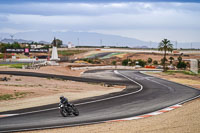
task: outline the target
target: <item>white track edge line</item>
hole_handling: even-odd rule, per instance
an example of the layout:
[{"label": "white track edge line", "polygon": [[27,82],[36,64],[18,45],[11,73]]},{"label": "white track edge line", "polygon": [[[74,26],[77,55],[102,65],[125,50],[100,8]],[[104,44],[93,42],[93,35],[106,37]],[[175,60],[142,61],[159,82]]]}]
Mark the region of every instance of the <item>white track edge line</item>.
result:
[{"label": "white track edge line", "polygon": [[[118,74],[126,78],[140,86],[140,89],[136,91],[133,92],[120,95],[107,98],[97,100],[81,103],[75,104],[76,106],[81,105],[92,103],[102,101],[108,100],[121,97],[137,93],[143,90],[143,86],[137,82],[126,76],[120,73],[116,70],[113,72],[116,74]],[[16,114],[11,116],[13,116],[22,115],[34,113],[47,111],[56,109],[59,107],[54,107],[56,108],[51,108],[47,109],[34,111],[22,113]],[[9,117],[8,115],[7,117]]]},{"label": "white track edge line", "polygon": [[[74,105],[81,105],[90,103],[102,101],[111,99],[124,96],[129,95],[131,94],[129,93],[126,94],[117,96],[103,99],[93,101],[77,104]],[[114,70],[114,73],[118,74],[124,77],[137,84],[142,87],[141,88],[141,89],[135,92],[130,93],[132,94],[136,93],[142,90],[143,88],[143,86],[137,82],[124,75],[120,73],[116,70]],[[57,107],[48,109],[40,110],[29,112],[17,114],[13,114],[12,116],[27,114],[40,112],[52,110],[59,108]],[[197,96],[189,99],[188,99],[176,104],[166,107],[162,109],[156,111],[161,111],[161,110],[169,108],[176,105],[180,105],[186,102],[190,101],[199,97],[200,97],[200,95]],[[150,74],[142,73],[148,75]],[[147,114],[142,114],[145,115]],[[162,79],[161,77],[160,79]],[[164,78],[163,80],[165,80]],[[8,115],[7,117],[9,117]],[[136,115],[135,117],[137,117]]]},{"label": "white track edge line", "polygon": [[[163,78],[154,76],[149,74],[142,71],[138,71],[141,73],[145,75],[148,75],[162,80],[166,80],[166,81],[180,85],[181,85],[191,88],[195,90],[199,90],[198,89],[188,85],[177,83]],[[195,99],[200,97],[200,95],[199,95],[197,96],[196,96],[192,98],[187,99],[183,101],[173,105],[171,106],[180,105],[184,103]],[[169,107],[171,107],[170,105]]]},{"label": "white track edge line", "polygon": [[[165,79],[164,78],[155,76],[147,73],[143,71],[138,71],[141,73],[145,75],[146,75],[156,78],[163,80],[165,80],[169,82],[174,83],[176,84],[185,86],[196,90],[200,90],[192,86],[184,84],[179,83]],[[162,71],[161,70],[161,72],[162,72]]]},{"label": "white track edge line", "polygon": [[[103,121],[96,122],[86,123],[79,124],[65,125],[58,126],[48,127],[36,128],[26,129],[20,130],[16,130],[4,131],[7,132],[11,132],[24,131],[35,130],[50,129],[56,128],[67,127],[76,126],[85,125],[96,124],[106,122],[117,120],[124,120],[122,119],[126,120],[124,119],[128,120],[130,119],[132,120],[137,119],[141,119],[141,117],[139,116],[133,116],[135,117],[130,117],[126,118],[118,119]],[[197,96],[186,100],[185,100],[177,104],[172,105],[156,111],[160,111],[171,107],[174,106],[178,105],[179,106],[183,106],[180,104],[182,104],[189,101],[193,100],[199,97],[200,97],[200,95]],[[148,112],[147,114],[149,114]],[[145,115],[144,113],[143,115]]]}]

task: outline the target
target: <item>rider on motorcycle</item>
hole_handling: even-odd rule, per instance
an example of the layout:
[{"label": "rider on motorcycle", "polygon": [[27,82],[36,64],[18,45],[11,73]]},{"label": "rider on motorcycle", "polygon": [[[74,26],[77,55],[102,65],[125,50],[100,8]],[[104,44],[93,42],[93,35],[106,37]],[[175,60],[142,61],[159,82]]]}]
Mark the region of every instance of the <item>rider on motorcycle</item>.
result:
[{"label": "rider on motorcycle", "polygon": [[[59,104],[61,111],[60,109],[62,116],[66,117],[66,115],[67,114],[63,113],[63,109],[65,113],[66,111],[68,114],[69,115],[75,114],[73,115],[78,116],[79,115],[79,111],[78,110],[74,105],[74,104],[68,102],[68,99],[63,96],[60,96],[60,104]],[[65,106],[60,106],[63,105]]]},{"label": "rider on motorcycle", "polygon": [[69,100],[63,96],[60,96],[60,103],[64,104],[65,105],[69,106],[71,104],[67,101]]},{"label": "rider on motorcycle", "polygon": [[[64,104],[64,106],[69,107],[73,106],[69,103],[67,98],[63,96],[60,96],[60,103]],[[68,109],[69,113],[70,115],[71,113],[70,109],[69,111]]]}]

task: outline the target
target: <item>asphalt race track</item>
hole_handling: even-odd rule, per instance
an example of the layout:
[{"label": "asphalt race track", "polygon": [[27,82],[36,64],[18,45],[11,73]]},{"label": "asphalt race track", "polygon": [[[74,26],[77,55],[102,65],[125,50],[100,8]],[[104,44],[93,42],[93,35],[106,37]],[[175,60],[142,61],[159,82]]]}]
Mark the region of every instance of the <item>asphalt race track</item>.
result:
[{"label": "asphalt race track", "polygon": [[127,70],[92,70],[84,73],[82,77],[74,77],[58,75],[46,74],[27,72],[0,71],[0,74],[6,74],[24,76],[30,76],[46,78],[48,77],[53,78],[58,78],[67,80],[71,80],[83,82],[103,82],[109,84],[114,84],[127,85],[126,89],[120,92],[113,93],[101,96],[88,98],[80,100],[73,101],[79,110],[81,115],[77,117],[62,117],[59,112],[58,108],[58,104],[53,104],[44,106],[12,111],[5,112],[1,112],[0,115],[11,114],[17,114],[12,116],[0,118],[0,132],[9,132],[29,130],[63,127],[81,125],[97,123],[124,118],[136,116],[148,113],[159,110],[172,105],[179,104],[200,96],[200,91],[196,89],[172,82],[154,77],[141,73],[137,71]]}]

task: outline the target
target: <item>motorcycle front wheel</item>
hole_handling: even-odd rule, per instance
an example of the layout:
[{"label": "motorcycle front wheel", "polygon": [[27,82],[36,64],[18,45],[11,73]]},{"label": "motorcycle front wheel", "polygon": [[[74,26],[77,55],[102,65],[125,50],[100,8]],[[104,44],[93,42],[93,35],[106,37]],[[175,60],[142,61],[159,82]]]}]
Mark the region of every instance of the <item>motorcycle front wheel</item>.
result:
[{"label": "motorcycle front wheel", "polygon": [[69,115],[67,111],[64,109],[60,109],[60,112],[63,117],[67,117]]}]

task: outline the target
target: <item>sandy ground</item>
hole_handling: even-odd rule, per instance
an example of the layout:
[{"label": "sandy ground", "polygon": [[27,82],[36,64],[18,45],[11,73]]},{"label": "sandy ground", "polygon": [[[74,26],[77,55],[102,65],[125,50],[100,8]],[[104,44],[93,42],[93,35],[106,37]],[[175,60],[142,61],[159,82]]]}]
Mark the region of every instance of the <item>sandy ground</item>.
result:
[{"label": "sandy ground", "polygon": [[179,83],[190,86],[195,88],[200,89],[200,76],[186,75],[187,74],[177,73],[172,74],[160,73],[154,73],[148,72],[150,73],[146,73],[157,77],[158,77],[168,80]]},{"label": "sandy ground", "polygon": [[0,101],[0,111],[3,111],[12,110],[31,107],[35,106],[39,106],[54,103],[58,103],[59,101],[59,96],[62,95],[66,96],[70,100],[74,100],[83,98],[88,97],[96,96],[105,94],[118,91],[121,91],[124,87],[117,86],[111,87],[105,87],[101,85],[84,83],[71,81],[66,81],[51,79],[39,78],[31,77],[13,76],[8,78],[12,79],[11,80],[7,82],[0,81],[0,95],[9,94],[13,94],[13,95],[17,92],[24,93],[24,95],[20,98],[18,98],[10,100],[5,101],[5,100]]},{"label": "sandy ground", "polygon": [[[182,105],[182,107],[166,113],[159,115],[147,118],[122,122],[114,122],[98,124],[83,126],[72,127],[53,129],[44,130],[32,131],[27,132],[29,133],[45,133],[49,132],[54,133],[60,132],[63,133],[67,132],[80,133],[105,133],[103,132],[110,133],[181,133],[199,133],[200,131],[200,98],[197,99],[186,103]],[[188,75],[178,74],[176,76],[172,75],[154,74],[155,75],[163,78],[170,79],[177,82],[184,83],[200,89],[199,82],[199,77],[192,76]],[[192,85],[190,81],[192,81],[196,83],[195,85]]]},{"label": "sandy ground", "polygon": [[[7,81],[0,81],[0,96],[7,94],[13,95],[12,99],[8,100],[0,100],[0,111],[14,110],[18,109],[31,107],[44,105],[48,104],[57,103],[59,102],[59,96],[62,95],[66,96],[70,100],[74,100],[89,97],[102,95],[123,90],[126,86],[120,86],[106,87],[102,85],[104,84],[91,84],[79,82],[64,80],[46,78],[28,77],[20,76],[0,75],[0,78],[5,77],[9,78],[10,80],[6,82]],[[41,69],[37,70],[24,70],[27,71],[45,73],[58,74],[62,75],[79,76],[81,71],[72,71],[68,68],[64,66],[67,64],[62,64],[61,66],[51,67],[53,66],[42,67]],[[2,68],[1,67],[1,71],[5,70],[14,71],[24,71],[20,69]]]}]

